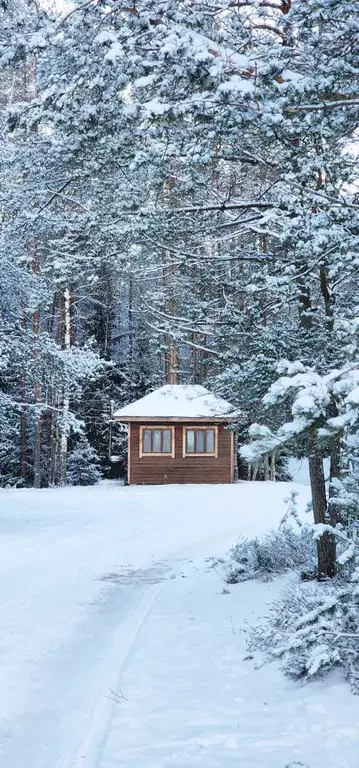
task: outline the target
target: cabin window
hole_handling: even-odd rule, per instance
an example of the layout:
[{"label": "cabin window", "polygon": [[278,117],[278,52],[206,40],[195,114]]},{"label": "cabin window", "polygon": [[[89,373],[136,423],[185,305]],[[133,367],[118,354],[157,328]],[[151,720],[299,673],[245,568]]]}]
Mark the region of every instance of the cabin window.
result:
[{"label": "cabin window", "polygon": [[199,427],[184,427],[183,434],[183,456],[213,456],[217,457],[218,453],[217,449],[218,443],[218,427]]},{"label": "cabin window", "polygon": [[148,427],[140,426],[140,445],[139,453],[140,457],[147,456],[152,456],[165,455],[174,457],[174,427]]}]

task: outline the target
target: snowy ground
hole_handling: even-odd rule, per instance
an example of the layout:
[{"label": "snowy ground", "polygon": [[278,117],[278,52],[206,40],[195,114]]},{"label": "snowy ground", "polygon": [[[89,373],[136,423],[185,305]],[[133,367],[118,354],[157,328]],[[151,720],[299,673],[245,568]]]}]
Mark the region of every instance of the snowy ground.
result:
[{"label": "snowy ground", "polygon": [[292,486],[299,491],[302,506],[307,501],[308,489],[300,485],[242,483],[232,486],[122,487],[113,482],[96,487],[37,491],[0,491],[0,598],[1,602],[0,669],[0,765],[4,768],[254,768],[295,768],[302,764],[311,768],[357,768],[359,703],[339,677],[306,686],[285,681],[272,666],[256,669],[254,660],[245,660],[245,627],[265,614],[268,603],[283,585],[283,579],[267,585],[256,582],[234,585],[226,595],[219,575],[207,566],[206,557],[224,555],[240,533],[250,536],[272,529],[285,511],[283,500]]}]

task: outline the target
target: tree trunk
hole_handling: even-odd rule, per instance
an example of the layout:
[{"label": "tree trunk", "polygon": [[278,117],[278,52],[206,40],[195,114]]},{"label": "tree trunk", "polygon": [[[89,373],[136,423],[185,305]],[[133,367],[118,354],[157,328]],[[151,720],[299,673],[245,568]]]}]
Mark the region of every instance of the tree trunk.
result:
[{"label": "tree trunk", "polygon": [[320,268],[319,277],[320,275],[320,283],[321,291],[324,303],[325,312],[327,323],[327,327],[331,332],[334,327],[334,313],[333,308],[334,298],[329,289],[328,279],[328,275],[326,267],[322,265]]},{"label": "tree trunk", "polygon": [[[27,398],[27,392],[26,375],[23,373],[21,384],[21,391],[22,403],[20,417],[20,476],[26,483],[28,469],[27,464],[27,408],[26,404]],[[27,325],[27,315],[23,309],[21,324],[25,334],[26,333]]]},{"label": "tree trunk", "polygon": [[[180,383],[179,360],[179,355],[176,342],[173,337],[171,327],[168,333],[164,334],[165,350],[165,383],[175,385]],[[165,296],[167,296],[166,307],[168,314],[174,317],[176,313],[175,288],[174,284],[175,280],[176,266],[172,263],[170,253],[165,250],[164,257],[165,265],[162,270]]]},{"label": "tree trunk", "polygon": [[[334,435],[331,440],[330,459],[329,497],[330,502],[328,508],[329,517],[331,525],[335,526],[340,522],[342,509],[339,505],[334,502],[335,490],[333,486],[333,481],[340,478],[341,470],[341,439],[339,435]],[[338,416],[339,413],[336,404],[332,402],[329,408],[329,416],[332,418]]]},{"label": "tree trunk", "polygon": [[[72,346],[76,344],[77,338],[76,315],[76,295],[74,286],[71,286],[69,290],[69,311],[70,333],[70,345]],[[111,340],[111,322],[110,313],[107,307],[104,334],[104,348],[103,353],[106,360],[109,356],[107,351],[110,346]]]},{"label": "tree trunk", "polygon": [[20,476],[25,482],[27,475],[27,410],[24,404],[21,409],[20,420]]},{"label": "tree trunk", "polygon": [[[197,383],[197,355],[198,349],[197,351],[196,347],[192,347],[191,357],[192,367],[192,383],[195,384]],[[194,345],[196,343],[197,335],[194,331],[191,335],[191,340]]]},{"label": "tree trunk", "polygon": [[[165,368],[166,384],[179,384],[179,357],[176,344],[170,332],[165,338],[166,347],[165,356]],[[175,304],[172,298],[169,302],[168,309],[170,315],[175,315]]]},{"label": "tree trunk", "polygon": [[264,481],[269,481],[270,477],[269,458],[268,454],[265,454],[263,458],[264,466]]},{"label": "tree trunk", "polygon": [[[322,457],[316,454],[315,447],[312,442],[309,451],[309,467],[313,510],[314,524],[327,524],[327,505],[323,461]],[[332,534],[325,532],[317,541],[318,567],[318,580],[334,577],[336,570],[336,550],[335,539]]]},{"label": "tree trunk", "polygon": [[[66,484],[67,476],[67,455],[68,447],[67,424],[67,415],[69,411],[70,403],[68,392],[65,389],[63,399],[63,422],[60,446],[60,480],[61,484]],[[70,291],[68,287],[64,290],[64,324],[65,328],[64,343],[65,349],[69,349],[71,345],[71,326],[70,303]]]},{"label": "tree trunk", "polygon": [[271,455],[270,476],[271,481],[274,482],[276,481],[276,458],[275,453],[274,451]]},{"label": "tree trunk", "polygon": [[34,454],[34,473],[33,488],[41,488],[41,441],[42,425],[41,412],[37,412],[35,416],[35,431]]},{"label": "tree trunk", "polygon": [[[310,433],[308,444],[308,455],[314,524],[327,524],[327,505],[323,459],[318,453],[315,438]],[[334,536],[326,531],[317,541],[318,573],[319,580],[334,576],[336,571],[336,545]],[[310,291],[299,265],[297,283],[299,291],[299,315],[301,328],[307,332],[311,330],[312,324]],[[323,277],[321,274],[321,286],[322,292],[324,287]],[[326,312],[330,305],[325,304]]]},{"label": "tree trunk", "polygon": [[50,427],[50,457],[48,475],[49,481],[49,485],[52,486],[57,484],[57,464],[58,442],[57,415],[57,401],[55,395],[53,395],[52,400],[52,405]]},{"label": "tree trunk", "polygon": [[[35,431],[34,454],[34,475],[33,486],[36,488],[41,488],[41,411],[36,409],[35,410]],[[40,383],[38,377],[39,340],[40,322],[40,313],[38,309],[33,313],[34,358],[35,381],[34,390],[34,395],[35,405],[40,401]],[[33,266],[33,274],[38,277],[39,274],[39,264],[37,254]]]},{"label": "tree trunk", "polygon": [[[53,389],[50,400],[52,407],[50,417],[49,442],[50,443],[48,477],[48,482],[50,486],[56,485],[56,481],[57,443],[56,439],[57,433],[57,407],[58,405],[56,393]],[[48,323],[48,329],[49,335],[53,338],[55,338],[55,322],[57,310],[59,309],[59,296],[56,292],[53,297],[52,307]]]},{"label": "tree trunk", "polygon": [[301,328],[307,331],[312,328],[311,303],[310,290],[305,278],[302,274],[301,269],[302,271],[301,265],[296,265],[297,272],[297,276],[296,280],[298,289],[299,307],[299,319]]},{"label": "tree trunk", "polygon": [[[206,376],[206,369],[207,361],[205,357],[206,353],[205,354],[204,350],[200,350],[200,365],[199,378],[200,384],[203,384],[205,380]],[[203,339],[203,343],[205,344],[207,343],[206,338],[205,336]]]},{"label": "tree trunk", "polygon": [[[340,478],[341,468],[341,454],[340,437],[336,435],[332,440],[331,444],[330,465],[329,497],[331,501],[335,495],[335,490],[333,486],[333,480]],[[329,517],[331,525],[335,526],[341,521],[341,508],[333,500],[328,506]]]}]

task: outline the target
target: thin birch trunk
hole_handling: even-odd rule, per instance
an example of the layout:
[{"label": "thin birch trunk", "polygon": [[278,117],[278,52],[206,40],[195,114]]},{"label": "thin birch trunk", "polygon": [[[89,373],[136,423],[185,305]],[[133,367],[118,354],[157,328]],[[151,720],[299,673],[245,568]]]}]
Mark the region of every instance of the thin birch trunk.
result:
[{"label": "thin birch trunk", "polygon": [[[70,406],[70,401],[67,389],[65,387],[63,399],[63,422],[60,445],[60,480],[61,484],[66,484],[67,476],[67,458],[68,446],[67,423],[67,417]],[[64,343],[65,349],[70,349],[71,343],[71,316],[70,303],[71,299],[69,287],[67,287],[64,292]]]},{"label": "thin birch trunk", "polygon": [[57,440],[58,436],[57,423],[57,402],[56,395],[53,393],[52,400],[51,420],[50,425],[50,450],[49,475],[49,485],[56,485],[57,479],[57,457],[58,447]]},{"label": "thin birch trunk", "polygon": [[34,454],[34,480],[33,484],[34,488],[41,488],[41,447],[42,429],[42,425],[41,412],[36,412],[35,419],[35,431]]},{"label": "thin birch trunk", "polygon": [[[57,447],[56,443],[57,403],[57,398],[56,393],[53,389],[50,398],[52,408],[51,409],[50,419],[49,438],[50,445],[49,448],[49,457],[48,480],[49,485],[52,486],[56,484],[56,457]],[[48,332],[51,337],[54,338],[55,324],[55,320],[58,307],[58,295],[56,292],[53,297],[51,313],[49,318],[48,327]]]},{"label": "thin birch trunk", "polygon": [[[38,361],[39,351],[38,347],[39,343],[40,315],[39,310],[36,310],[33,315],[34,358],[35,382],[34,388],[35,410],[35,429],[34,452],[34,477],[33,484],[35,488],[41,488],[41,447],[42,425],[42,419],[41,410],[35,407],[39,403],[40,397],[40,384],[38,378]],[[39,276],[39,263],[35,259],[33,269],[34,275]]]},{"label": "thin birch trunk", "polygon": [[[27,424],[28,418],[26,402],[27,400],[27,389],[25,372],[23,374],[21,384],[21,393],[22,403],[20,417],[20,476],[25,483],[26,481],[28,469],[27,464]],[[26,332],[27,324],[27,317],[25,312],[23,309],[21,325],[25,333]]]},{"label": "thin birch trunk", "polygon": [[[20,420],[20,476],[25,482],[27,475],[27,409],[25,405],[22,405],[21,409]],[[24,385],[22,388],[22,398],[24,402],[24,396],[26,393]]]}]

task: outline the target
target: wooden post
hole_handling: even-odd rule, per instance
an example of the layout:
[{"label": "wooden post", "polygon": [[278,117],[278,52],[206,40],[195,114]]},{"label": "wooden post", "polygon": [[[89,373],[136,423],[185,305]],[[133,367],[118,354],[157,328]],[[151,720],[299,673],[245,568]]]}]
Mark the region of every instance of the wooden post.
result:
[{"label": "wooden post", "polygon": [[231,450],[230,471],[230,482],[233,483],[235,479],[235,446],[234,433],[232,430],[231,435]]},{"label": "wooden post", "polygon": [[131,480],[131,423],[129,423],[128,426],[128,449],[127,470],[127,481],[130,486]]}]

